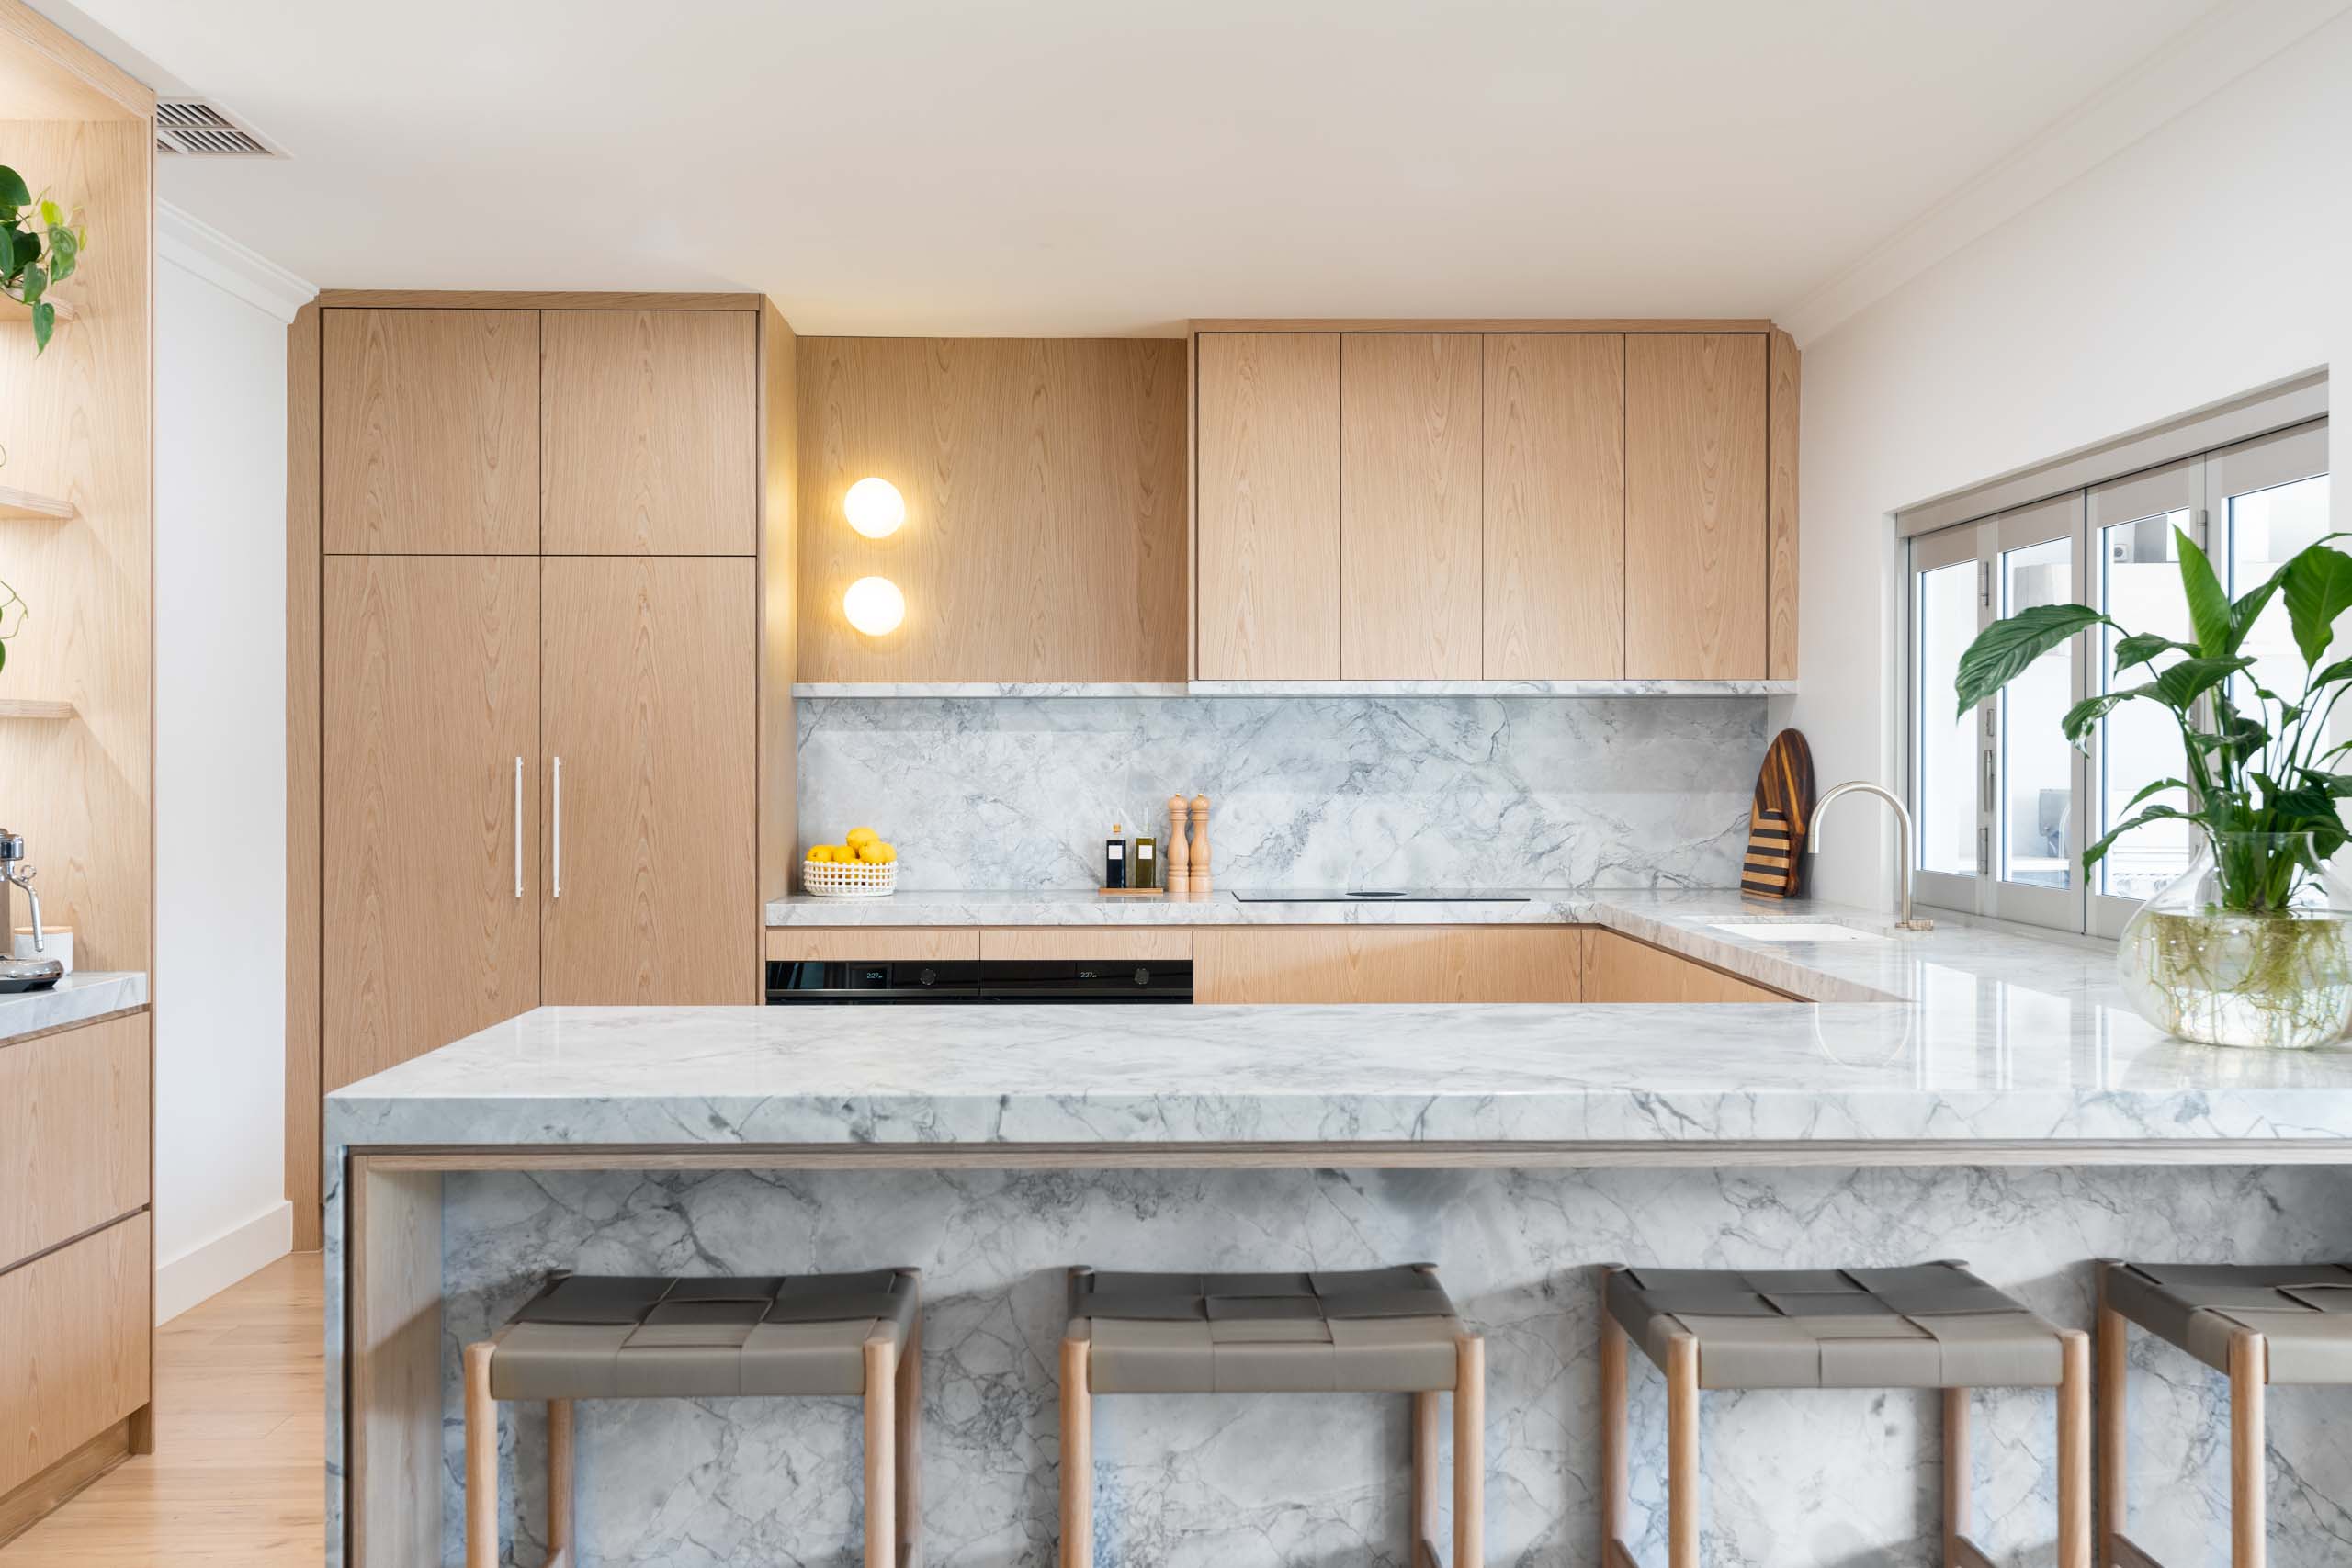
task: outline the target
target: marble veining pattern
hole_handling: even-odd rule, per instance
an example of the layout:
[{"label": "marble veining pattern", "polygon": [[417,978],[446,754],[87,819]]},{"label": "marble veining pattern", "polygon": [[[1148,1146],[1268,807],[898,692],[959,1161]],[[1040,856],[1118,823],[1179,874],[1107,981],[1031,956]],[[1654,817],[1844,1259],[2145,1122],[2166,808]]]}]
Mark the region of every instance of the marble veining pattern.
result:
[{"label": "marble veining pattern", "polygon": [[803,843],[836,840],[854,825],[872,825],[898,845],[902,888],[1086,888],[1099,885],[1109,829],[1164,837],[1170,795],[1211,796],[1216,871],[1223,886],[1548,886],[1719,887],[1736,884],[1752,788],[1767,741],[1763,697],[1509,698],[1343,694],[1272,698],[804,699],[797,703],[799,818]]},{"label": "marble veining pattern", "polygon": [[[1598,1474],[1594,1265],[1606,1260],[1752,1267],[1883,1265],[1960,1256],[2062,1325],[2089,1326],[2095,1255],[2236,1260],[2344,1255],[2352,1244],[2343,1171],[2304,1168],[1957,1169],[600,1173],[453,1175],[447,1184],[443,1560],[461,1562],[459,1348],[500,1323],[547,1269],[748,1273],[919,1261],[925,1267],[925,1560],[946,1568],[1013,1568],[1053,1561],[1057,1472],[1057,1356],[1066,1266],[1305,1269],[1430,1258],[1488,1344],[1487,1562],[1532,1568],[1592,1562]],[[1289,1395],[1098,1399],[1097,1559],[1108,1568],[1404,1567],[1408,1402],[1401,1397]],[[596,1403],[580,1407],[581,1522],[587,1564],[855,1563],[862,1515],[858,1413],[845,1401],[697,1400]],[[1939,1479],[1935,1395],[1922,1393],[1772,1391],[1702,1397],[1706,1568],[1907,1568],[1933,1562]],[[2224,1380],[2142,1335],[2133,1351],[2131,1464],[2134,1536],[2172,1564],[2227,1560]],[[2271,1547],[2278,1568],[2336,1564],[2352,1532],[2352,1407],[2334,1390],[2272,1392]],[[1976,1396],[1976,1534],[1998,1562],[2044,1566],[2054,1561],[2054,1399],[2045,1390]],[[509,1561],[542,1560],[544,1422],[534,1407],[505,1406],[501,1459]],[[1645,1562],[1663,1563],[1663,1379],[1634,1358],[1631,1534]]]},{"label": "marble veining pattern", "polygon": [[147,976],[143,972],[89,972],[70,973],[51,989],[0,997],[0,1042],[94,1019],[108,1013],[146,1005],[148,998]]}]

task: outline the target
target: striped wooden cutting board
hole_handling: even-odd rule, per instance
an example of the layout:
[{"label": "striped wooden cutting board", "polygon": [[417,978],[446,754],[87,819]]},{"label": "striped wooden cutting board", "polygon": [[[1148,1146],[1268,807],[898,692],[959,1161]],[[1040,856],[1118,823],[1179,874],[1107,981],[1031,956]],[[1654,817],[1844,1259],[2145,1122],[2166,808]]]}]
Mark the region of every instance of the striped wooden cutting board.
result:
[{"label": "striped wooden cutting board", "polygon": [[1814,772],[1808,746],[1801,733],[1791,728],[1781,732],[1769,747],[1751,802],[1750,834],[1740,881],[1743,893],[1774,898],[1792,897],[1800,895],[1805,873],[1804,846],[1814,803]]}]

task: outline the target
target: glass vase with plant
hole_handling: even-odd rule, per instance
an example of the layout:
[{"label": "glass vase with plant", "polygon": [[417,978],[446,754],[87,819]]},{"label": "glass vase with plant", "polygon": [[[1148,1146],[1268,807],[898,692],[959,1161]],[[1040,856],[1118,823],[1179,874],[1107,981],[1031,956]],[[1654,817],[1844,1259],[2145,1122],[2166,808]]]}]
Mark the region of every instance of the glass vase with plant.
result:
[{"label": "glass vase with plant", "polygon": [[[2035,605],[1987,626],[1960,659],[1955,685],[1962,716],[2023,672],[2038,656],[2092,626],[2110,628],[2117,680],[2137,669],[2147,679],[2076,703],[2060,721],[2064,739],[2081,749],[2103,716],[2126,703],[2154,703],[2169,714],[2182,739],[2182,774],[2150,781],[2124,808],[2128,818],[2083,851],[2086,873],[2123,833],[2162,818],[2187,822],[2200,840],[2195,863],[2131,919],[2118,952],[2124,989],[2143,1016],[2183,1038],[2222,1044],[2308,1047],[2338,1040],[2352,1024],[2352,889],[2329,864],[2348,838],[2336,804],[2352,794],[2352,774],[2338,768],[2352,741],[2329,742],[2330,719],[2352,679],[2352,657],[2329,660],[2336,618],[2352,605],[2352,558],[2320,540],[2296,554],[2258,586],[2232,601],[2202,550],[2178,528],[2174,539],[2193,641],[2128,630],[2087,605]],[[2256,622],[2276,600],[2283,607],[2304,666],[2302,690],[2289,696],[2266,687],[2245,646]],[[2177,791],[2180,806],[2154,799]]]},{"label": "glass vase with plant", "polygon": [[44,195],[37,198],[17,171],[0,164],[0,292],[28,307],[37,355],[47,348],[55,325],[55,305],[47,296],[49,289],[73,274],[80,258],[85,233],[72,213]]}]

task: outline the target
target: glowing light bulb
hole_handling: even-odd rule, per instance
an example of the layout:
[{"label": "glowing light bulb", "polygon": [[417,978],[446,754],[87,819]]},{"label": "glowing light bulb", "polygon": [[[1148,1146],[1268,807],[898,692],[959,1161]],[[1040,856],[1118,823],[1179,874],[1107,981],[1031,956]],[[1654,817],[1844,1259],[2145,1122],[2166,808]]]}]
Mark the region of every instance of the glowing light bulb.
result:
[{"label": "glowing light bulb", "polygon": [[904,521],[906,511],[902,494],[886,479],[872,476],[855,482],[845,494],[843,504],[845,515],[852,527],[863,536],[878,539],[894,533]]},{"label": "glowing light bulb", "polygon": [[881,637],[898,628],[905,614],[905,600],[899,589],[886,577],[869,576],[854,581],[843,594],[842,607],[847,619],[856,630],[870,637]]}]

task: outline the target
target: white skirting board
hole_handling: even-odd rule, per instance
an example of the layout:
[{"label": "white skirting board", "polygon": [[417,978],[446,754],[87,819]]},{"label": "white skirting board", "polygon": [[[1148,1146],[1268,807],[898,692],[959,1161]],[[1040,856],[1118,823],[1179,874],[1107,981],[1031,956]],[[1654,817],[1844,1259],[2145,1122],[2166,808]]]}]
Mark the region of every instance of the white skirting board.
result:
[{"label": "white skirting board", "polygon": [[291,1251],[292,1205],[282,1200],[265,1211],[157,1267],[154,1283],[155,1323],[161,1325]]}]

